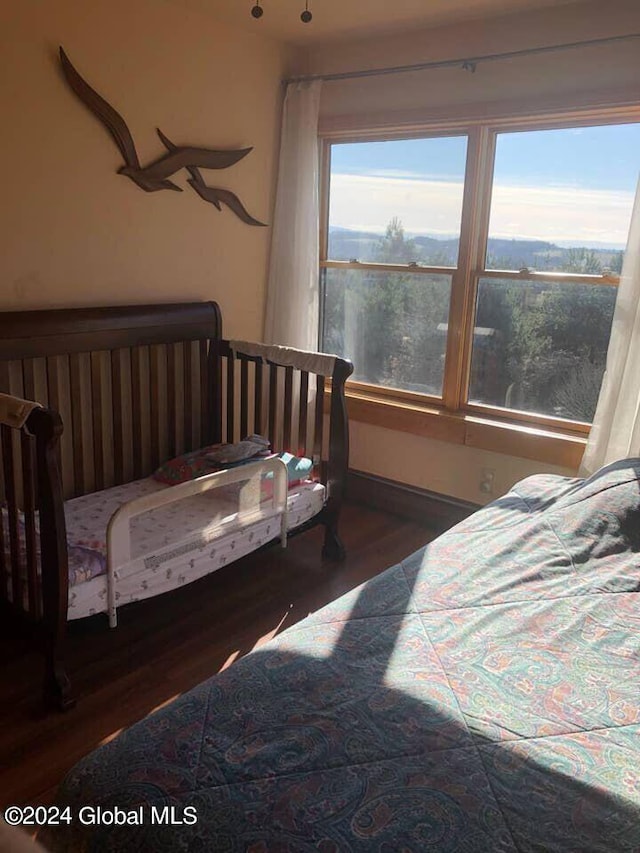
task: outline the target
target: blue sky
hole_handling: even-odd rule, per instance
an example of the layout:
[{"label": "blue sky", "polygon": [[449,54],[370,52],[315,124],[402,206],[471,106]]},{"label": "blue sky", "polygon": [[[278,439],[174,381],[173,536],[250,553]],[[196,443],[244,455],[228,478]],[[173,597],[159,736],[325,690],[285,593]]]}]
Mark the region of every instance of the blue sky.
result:
[{"label": "blue sky", "polygon": [[[499,134],[498,138],[490,230],[491,236],[550,240],[578,245],[603,244],[621,246],[625,243],[640,167],[640,124]],[[391,216],[398,215],[409,232],[448,235],[458,233],[467,142],[464,136],[333,145],[330,224],[366,230],[383,231]]]},{"label": "blue sky", "polygon": [[466,137],[448,137],[425,140],[399,140],[393,141],[340,144],[332,146],[332,173],[365,174],[379,174],[391,169],[401,174],[429,177],[441,180],[446,179],[463,180],[464,176],[466,149]]}]

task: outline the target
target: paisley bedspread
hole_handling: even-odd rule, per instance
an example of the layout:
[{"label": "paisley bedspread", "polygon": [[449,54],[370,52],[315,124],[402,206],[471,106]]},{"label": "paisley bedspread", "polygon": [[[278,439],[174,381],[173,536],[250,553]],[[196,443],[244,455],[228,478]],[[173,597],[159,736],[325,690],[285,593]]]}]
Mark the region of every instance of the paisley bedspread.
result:
[{"label": "paisley bedspread", "polygon": [[[563,851],[615,853],[640,849],[640,460],[625,460],[583,480],[546,475],[531,477],[412,556],[316,613],[86,757],[70,772],[57,797],[62,805],[144,810],[144,826],[81,826],[78,821],[43,838],[52,851],[329,851],[432,851],[436,852]],[[151,807],[175,806],[175,815],[197,814],[197,823],[174,827],[151,822]]]}]

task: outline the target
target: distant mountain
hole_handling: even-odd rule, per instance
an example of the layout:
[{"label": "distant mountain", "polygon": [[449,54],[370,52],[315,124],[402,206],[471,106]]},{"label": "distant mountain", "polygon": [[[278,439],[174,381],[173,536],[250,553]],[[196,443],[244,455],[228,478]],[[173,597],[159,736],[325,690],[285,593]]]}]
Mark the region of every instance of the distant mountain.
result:
[{"label": "distant mountain", "polygon": [[[529,240],[490,238],[488,242],[487,267],[498,269],[520,269],[524,267],[541,271],[570,268],[577,272],[597,273],[604,269],[621,270],[622,251],[610,247],[576,246],[561,245],[541,240]],[[380,246],[383,235],[379,233],[353,230],[332,226],[329,230],[329,258],[335,260],[357,260],[361,262],[381,261]],[[406,235],[406,242],[412,242],[415,247],[415,262],[439,266],[456,266],[459,240],[454,237],[439,238],[427,235]]]}]

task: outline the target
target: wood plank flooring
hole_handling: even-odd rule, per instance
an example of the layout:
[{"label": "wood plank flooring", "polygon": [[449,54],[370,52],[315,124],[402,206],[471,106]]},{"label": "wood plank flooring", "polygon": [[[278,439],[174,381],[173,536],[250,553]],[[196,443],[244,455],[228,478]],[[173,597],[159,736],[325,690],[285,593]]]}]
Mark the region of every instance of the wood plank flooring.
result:
[{"label": "wood plank flooring", "polygon": [[286,551],[276,548],[243,559],[194,584],[152,600],[130,605],[119,612],[119,627],[111,632],[103,615],[70,624],[68,670],[79,702],[71,712],[43,714],[40,703],[41,661],[37,655],[19,650],[6,638],[0,638],[0,805],[49,803],[66,771],[81,757],[145,715],[226,666],[318,608],[405,557],[435,536],[427,527],[359,506],[347,505],[340,525],[349,556],[342,565],[321,562],[322,529],[315,529],[292,539]]}]

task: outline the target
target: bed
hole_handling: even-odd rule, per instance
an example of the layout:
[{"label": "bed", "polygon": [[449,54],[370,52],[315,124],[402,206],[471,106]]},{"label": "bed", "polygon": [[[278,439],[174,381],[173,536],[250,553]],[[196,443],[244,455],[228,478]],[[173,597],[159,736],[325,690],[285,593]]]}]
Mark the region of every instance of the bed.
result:
[{"label": "bed", "polygon": [[[105,612],[115,628],[119,606],[166,592],[193,581],[250,552],[318,524],[325,525],[323,557],[340,560],[345,553],[337,530],[348,465],[348,432],[344,386],[353,366],[336,356],[223,338],[220,309],[211,302],[0,313],[0,614],[46,653],[45,700],[64,709],[74,704],[63,655],[66,621]],[[261,453],[238,468],[203,464],[220,447],[237,446],[247,437],[258,436]],[[175,463],[174,471],[188,468],[187,482],[157,479],[160,472]],[[292,462],[296,471],[304,466],[304,476],[290,477]]]},{"label": "bed", "polygon": [[[76,817],[69,826],[49,829],[43,839],[52,851],[371,851],[563,851],[615,853],[640,850],[640,459],[617,462],[585,480],[542,475],[530,478],[402,562],[324,608],[87,756],[68,774],[56,801],[91,820],[120,810],[130,816],[129,825],[83,825]],[[182,825],[167,825],[169,814]]]}]

